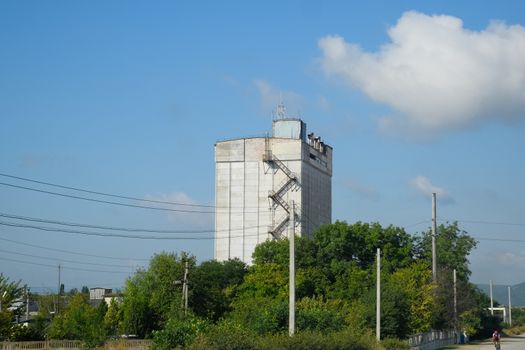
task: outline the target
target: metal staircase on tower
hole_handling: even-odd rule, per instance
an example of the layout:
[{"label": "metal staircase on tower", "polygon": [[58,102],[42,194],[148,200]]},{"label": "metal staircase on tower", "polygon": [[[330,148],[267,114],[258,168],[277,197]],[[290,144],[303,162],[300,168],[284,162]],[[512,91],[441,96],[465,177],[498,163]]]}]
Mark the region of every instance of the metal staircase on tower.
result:
[{"label": "metal staircase on tower", "polygon": [[[301,187],[297,175],[290,170],[284,163],[275,156],[269,148],[269,141],[267,138],[265,152],[263,155],[263,161],[281,170],[287,177],[278,187],[277,190],[269,191],[268,197],[271,198],[275,205],[280,206],[288,213],[283,217],[279,219],[273,227],[269,227],[269,233],[275,238],[279,238],[281,234],[287,226],[287,225],[290,220],[290,207],[284,198],[284,196],[287,192],[296,190]],[[291,214],[297,216],[296,213]]]}]

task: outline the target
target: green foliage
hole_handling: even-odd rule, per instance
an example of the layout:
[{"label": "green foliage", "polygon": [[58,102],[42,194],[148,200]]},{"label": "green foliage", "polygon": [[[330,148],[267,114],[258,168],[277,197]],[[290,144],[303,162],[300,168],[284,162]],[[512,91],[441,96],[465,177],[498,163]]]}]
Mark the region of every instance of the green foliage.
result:
[{"label": "green foliage", "polygon": [[196,338],[194,342],[187,347],[188,350],[254,350],[258,348],[257,346],[256,335],[248,330],[240,324],[233,321],[224,321],[210,327],[205,334],[202,334]]},{"label": "green foliage", "polygon": [[[14,282],[9,280],[9,278],[0,273],[0,299],[2,307],[2,310],[5,310],[12,306],[13,302],[21,298],[24,293],[24,289],[21,285],[21,281]],[[18,310],[15,310],[15,314],[16,314]]]},{"label": "green foliage", "polygon": [[54,339],[73,339],[83,341],[86,347],[90,348],[101,345],[105,340],[107,336],[103,321],[104,316],[103,311],[108,307],[102,306],[94,308],[88,304],[86,295],[81,294],[77,294],[72,297],[66,310],[62,313],[54,318],[49,328],[49,338]]},{"label": "green foliage", "polygon": [[130,279],[126,283],[123,303],[121,307],[122,313],[122,328],[125,333],[136,335],[141,338],[149,337],[153,331],[161,329],[172,313],[177,313],[181,315],[181,282],[184,276],[185,262],[189,262],[190,269],[193,270],[195,263],[195,258],[183,253],[180,257],[173,253],[162,253],[154,256],[151,260],[148,271],[139,271]]},{"label": "green foliage", "polygon": [[293,350],[297,349],[306,350],[383,350],[370,333],[357,333],[349,331],[333,332],[300,332],[291,337],[285,333],[263,336],[257,336],[247,331],[240,325],[229,323],[222,323],[213,327],[206,333],[197,338],[195,342],[187,348],[191,350],[245,350]]},{"label": "green foliage", "polygon": [[237,299],[233,305],[233,312],[227,317],[235,324],[243,325],[244,328],[256,334],[264,334],[280,332],[288,328],[288,300],[264,297],[254,297],[256,298]]},{"label": "green foliage", "polygon": [[[388,337],[405,338],[409,333],[408,325],[409,313],[409,306],[407,297],[403,290],[388,280],[382,283],[381,292],[381,336]],[[365,316],[367,320],[369,329],[375,328],[376,320],[376,291],[372,289],[362,298],[367,307]]]},{"label": "green foliage", "polygon": [[[495,322],[480,305],[486,305],[486,298],[469,283],[468,255],[476,243],[466,232],[460,231],[456,224],[440,226],[438,242],[439,269],[437,285],[431,282],[429,251],[429,232],[417,241],[402,228],[357,222],[351,225],[338,221],[334,224],[322,226],[311,239],[296,237],[296,335],[288,338],[289,244],[287,240],[268,241],[257,246],[253,255],[254,264],[248,268],[239,260],[221,262],[209,261],[196,265],[195,258],[185,254],[161,253],[152,258],[148,269],[138,271],[126,283],[122,304],[103,305],[96,309],[90,308],[81,298],[83,294],[76,293],[64,313],[53,320],[49,333],[58,338],[82,339],[90,346],[98,344],[105,336],[115,336],[121,332],[154,339],[154,349],[171,349],[179,347],[198,349],[382,349],[368,330],[375,328],[376,304],[376,249],[381,248],[382,255],[381,324],[384,348],[395,350],[406,349],[406,344],[388,337],[405,338],[408,334],[429,331],[432,327],[445,328],[453,327],[451,269],[458,268],[458,296],[459,326],[474,334],[480,334]],[[186,261],[189,265],[189,316],[185,316],[181,308],[182,282]]]},{"label": "green foliage", "polygon": [[122,313],[118,304],[115,298],[112,298],[108,307],[107,311],[103,317],[104,321],[104,326],[109,337],[113,337],[117,336],[121,327],[122,321]]},{"label": "green foliage", "polygon": [[237,287],[243,280],[246,270],[246,265],[238,259],[223,262],[211,261],[204,262],[191,273],[191,288],[189,292],[189,304],[192,310],[196,315],[216,321],[220,318],[227,312],[231,310],[230,304],[237,295]]},{"label": "green foliage", "polygon": [[386,273],[399,268],[408,266],[413,261],[414,249],[414,239],[401,228],[390,226],[383,228],[380,224],[376,223],[371,224],[358,222],[350,226],[346,222],[336,221],[336,224],[326,225],[319,228],[314,234],[314,241],[317,247],[317,261],[324,265],[332,261],[336,260],[354,261],[362,268],[368,268],[373,265],[375,261],[376,249],[381,248],[385,263],[382,268]]},{"label": "green foliage", "polygon": [[395,338],[386,338],[381,341],[381,343],[384,347],[387,350],[410,350],[410,348],[407,341],[406,340],[402,340]]},{"label": "green foliage", "polygon": [[404,293],[408,306],[408,310],[401,310],[408,313],[408,334],[415,334],[430,331],[431,329],[433,316],[432,316],[435,300],[434,296],[435,289],[435,285],[431,283],[431,272],[428,267],[424,262],[417,262],[409,267],[398,270],[390,276],[390,284]]},{"label": "green foliage", "polygon": [[244,283],[239,286],[239,299],[254,298],[266,298],[268,297],[282,299],[287,299],[288,293],[288,270],[281,265],[274,263],[267,263],[259,265],[254,265],[248,274],[245,276]]},{"label": "green foliage", "polygon": [[346,316],[349,312],[349,308],[347,304],[340,300],[334,300],[324,301],[320,299],[304,298],[297,303],[296,322],[296,328],[302,331],[306,330],[311,331],[340,331],[345,325]]},{"label": "green foliage", "polygon": [[0,341],[3,341],[8,340],[13,330],[13,324],[12,322],[14,318],[12,313],[11,312],[4,309],[0,312]]},{"label": "green foliage", "polygon": [[[457,272],[457,278],[466,282],[471,273],[468,267],[468,257],[470,253],[477,245],[477,241],[465,231],[459,229],[457,221],[447,225],[440,224],[437,229],[436,246],[438,270],[452,271],[455,268]],[[419,256],[426,260],[430,267],[432,256],[431,242],[432,240],[432,232],[429,230],[422,233],[422,237],[417,240],[417,248]]]},{"label": "green foliage", "polygon": [[182,319],[178,317],[173,317],[169,319],[163,329],[153,333],[153,350],[170,350],[179,347],[185,347],[192,342],[200,334],[205,330],[208,325],[204,320],[190,315]]}]

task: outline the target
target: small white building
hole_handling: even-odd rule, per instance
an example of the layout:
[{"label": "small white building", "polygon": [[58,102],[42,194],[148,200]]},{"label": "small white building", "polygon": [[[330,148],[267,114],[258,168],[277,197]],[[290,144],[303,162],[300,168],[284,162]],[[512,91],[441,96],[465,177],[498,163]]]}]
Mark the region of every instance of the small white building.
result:
[{"label": "small white building", "polygon": [[96,287],[97,288],[90,288],[89,292],[90,296],[89,300],[104,300],[106,295],[107,295],[112,293],[112,289]]},{"label": "small white building", "polygon": [[[217,142],[215,146],[216,177],[215,184],[215,259],[222,261],[236,257],[249,264],[256,245],[264,241],[288,236],[292,230],[290,225],[293,214],[295,219],[295,234],[301,236],[310,236],[320,225],[331,223],[331,198],[332,148],[312,133],[307,134],[306,125],[301,119],[281,117],[273,120],[272,137],[241,138]],[[292,211],[292,200],[296,210]]]}]

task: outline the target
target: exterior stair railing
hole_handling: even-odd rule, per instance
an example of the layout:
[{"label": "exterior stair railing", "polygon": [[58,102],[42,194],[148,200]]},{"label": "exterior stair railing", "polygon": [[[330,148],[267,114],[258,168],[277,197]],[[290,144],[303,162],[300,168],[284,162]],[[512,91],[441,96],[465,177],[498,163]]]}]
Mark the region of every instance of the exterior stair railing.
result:
[{"label": "exterior stair railing", "polygon": [[271,150],[267,149],[263,155],[263,161],[274,165],[284,173],[285,173],[287,177],[278,187],[277,191],[269,191],[269,196],[273,201],[276,204],[282,207],[288,214],[285,218],[282,218],[276,226],[272,228],[269,228],[269,233],[273,235],[276,239],[285,228],[290,220],[290,209],[288,203],[285,201],[284,196],[289,190],[294,190],[301,186],[296,174],[289,169],[284,163],[273,154]]}]

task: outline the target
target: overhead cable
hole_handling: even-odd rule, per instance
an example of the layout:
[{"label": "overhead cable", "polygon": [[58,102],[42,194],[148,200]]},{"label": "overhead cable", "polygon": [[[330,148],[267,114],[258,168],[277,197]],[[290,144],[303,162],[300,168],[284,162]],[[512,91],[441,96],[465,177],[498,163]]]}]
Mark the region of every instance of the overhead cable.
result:
[{"label": "overhead cable", "polygon": [[184,203],[158,200],[140,198],[136,197],[112,194],[96,191],[79,188],[41,181],[3,173],[0,173],[0,176],[15,179],[44,185],[49,186],[81,192],[99,195],[104,196],[117,198],[131,200],[146,202],[162,204],[166,204],[182,206],[195,207],[202,207],[213,208],[216,206],[210,205],[205,205]]},{"label": "overhead cable", "polygon": [[91,254],[87,254],[82,252],[65,250],[61,249],[32,244],[31,243],[23,242],[18,241],[0,237],[0,240],[26,246],[53,251],[70,254],[75,255],[79,255],[83,256],[100,258],[105,259],[125,261],[148,261],[151,259],[128,258],[109,256]]}]

